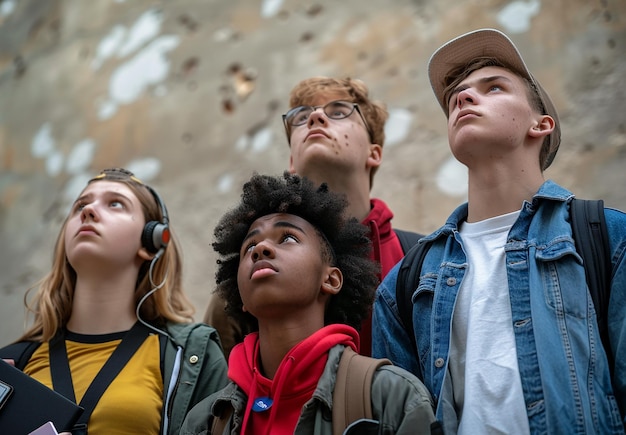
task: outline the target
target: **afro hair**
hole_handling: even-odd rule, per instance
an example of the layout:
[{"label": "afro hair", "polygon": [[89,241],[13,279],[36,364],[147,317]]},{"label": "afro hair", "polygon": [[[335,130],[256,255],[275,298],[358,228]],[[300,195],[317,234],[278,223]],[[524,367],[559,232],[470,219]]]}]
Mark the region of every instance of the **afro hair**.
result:
[{"label": "afro hair", "polygon": [[298,216],[310,223],[319,232],[322,243],[328,243],[332,263],[342,271],[344,281],[341,291],[331,297],[325,313],[325,324],[342,323],[358,329],[363,319],[370,313],[378,280],[379,265],[369,258],[371,243],[368,237],[368,229],[354,218],[345,219],[344,213],[347,203],[345,198],[329,191],[326,184],[317,187],[308,179],[285,172],[282,177],[255,174],[244,184],[240,203],[221,218],[214,231],[213,249],[221,256],[217,261],[216,282],[216,293],[225,300],[227,313],[237,321],[245,333],[258,330],[258,323],[255,317],[241,309],[243,305],[238,288],[237,279],[241,247],[250,227],[255,220],[263,216],[275,213],[284,213]]}]

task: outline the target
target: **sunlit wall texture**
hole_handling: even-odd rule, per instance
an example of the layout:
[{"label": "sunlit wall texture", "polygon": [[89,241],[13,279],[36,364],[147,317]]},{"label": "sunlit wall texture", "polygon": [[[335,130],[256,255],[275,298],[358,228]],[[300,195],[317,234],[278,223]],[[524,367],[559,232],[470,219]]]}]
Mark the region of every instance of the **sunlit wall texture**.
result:
[{"label": "sunlit wall texture", "polygon": [[504,30],[515,42],[534,73],[551,94],[561,116],[563,141],[555,162],[545,174],[585,198],[603,198],[609,206],[626,209],[626,85],[626,3],[622,0],[341,0],[184,0],[178,1],[118,0],[0,0],[0,246],[0,346],[16,338],[25,324],[22,303],[25,292],[50,268],[53,245],[69,203],[89,178],[104,167],[125,166],[159,190],[168,207],[172,226],[182,240],[185,258],[185,284],[201,318],[214,281],[212,230],[219,216],[237,200],[242,183],[254,172],[278,174],[288,166],[288,150],[280,115],[287,110],[289,90],[301,79],[315,75],[362,78],[369,86],[373,97],[385,101],[389,109],[383,165],[378,173],[372,193],[386,201],[395,212],[395,226],[425,232],[436,229],[457,204],[465,200],[466,172],[452,159],[447,145],[446,121],[430,89],[426,72],[429,56],[439,45],[455,36],[482,26]]}]

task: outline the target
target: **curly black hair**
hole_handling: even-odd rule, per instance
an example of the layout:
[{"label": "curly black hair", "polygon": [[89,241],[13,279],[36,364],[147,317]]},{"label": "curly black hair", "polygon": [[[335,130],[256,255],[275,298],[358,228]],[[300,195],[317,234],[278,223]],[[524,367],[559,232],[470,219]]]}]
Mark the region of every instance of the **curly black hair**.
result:
[{"label": "curly black hair", "polygon": [[221,218],[214,231],[213,249],[220,254],[216,275],[217,294],[226,301],[226,312],[236,320],[245,332],[258,331],[258,323],[255,317],[241,309],[243,305],[238,288],[237,279],[241,245],[252,223],[260,217],[275,213],[293,214],[307,220],[319,233],[323,244],[327,242],[331,261],[343,273],[343,285],[341,291],[331,297],[325,313],[325,324],[342,323],[359,329],[361,322],[369,313],[373,302],[375,290],[379,282],[379,265],[369,258],[371,243],[367,235],[368,229],[354,218],[345,218],[344,213],[347,203],[344,197],[330,192],[326,184],[317,187],[308,179],[285,172],[282,177],[255,174],[244,184],[240,203]]}]

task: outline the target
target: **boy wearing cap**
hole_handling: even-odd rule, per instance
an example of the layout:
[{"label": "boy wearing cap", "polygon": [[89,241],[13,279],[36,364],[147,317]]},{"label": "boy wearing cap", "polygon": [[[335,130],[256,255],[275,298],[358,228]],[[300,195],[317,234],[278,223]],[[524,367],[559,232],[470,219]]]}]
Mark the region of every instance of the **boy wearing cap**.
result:
[{"label": "boy wearing cap", "polygon": [[[400,323],[395,298],[399,264],[388,274],[376,293],[373,332],[373,357],[386,357],[420,377],[436,399],[436,418],[444,423],[444,433],[623,433],[626,407],[626,262],[626,213],[605,208],[611,255],[611,282],[608,316],[609,350],[602,346],[594,309],[586,284],[585,272],[573,241],[568,209],[574,194],[543,177],[543,172],[551,163],[561,142],[558,115],[547,93],[529,71],[517,49],[506,35],[494,29],[482,29],[457,37],[436,50],[429,63],[429,77],[436,96],[447,117],[449,144],[453,155],[468,168],[468,202],[457,208],[442,227],[423,239],[432,243],[421,268],[418,288],[413,295],[414,344]],[[615,364],[610,368],[607,355],[612,355]]]}]

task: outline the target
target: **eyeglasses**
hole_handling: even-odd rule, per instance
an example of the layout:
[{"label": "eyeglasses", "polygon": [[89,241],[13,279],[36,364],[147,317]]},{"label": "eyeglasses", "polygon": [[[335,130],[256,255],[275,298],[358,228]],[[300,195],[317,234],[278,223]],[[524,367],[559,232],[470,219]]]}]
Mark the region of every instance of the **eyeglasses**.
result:
[{"label": "eyeglasses", "polygon": [[357,103],[348,102],[346,101],[337,100],[330,102],[323,106],[300,106],[290,109],[287,113],[282,115],[285,128],[288,140],[290,143],[291,131],[291,127],[301,126],[307,122],[314,111],[321,108],[326,116],[330,119],[338,120],[347,118],[356,110],[362,120],[371,141],[373,142],[372,134],[368,125]]}]

